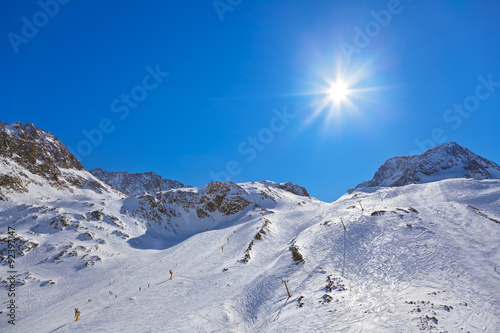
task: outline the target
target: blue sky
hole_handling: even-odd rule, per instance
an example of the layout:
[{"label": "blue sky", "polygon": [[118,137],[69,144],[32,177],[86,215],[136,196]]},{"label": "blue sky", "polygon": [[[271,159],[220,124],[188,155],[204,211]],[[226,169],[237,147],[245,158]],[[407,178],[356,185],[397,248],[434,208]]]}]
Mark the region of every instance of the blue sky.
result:
[{"label": "blue sky", "polygon": [[[388,158],[422,151],[445,141],[454,141],[500,164],[500,61],[500,4],[496,1],[443,0],[323,1],[196,0],[192,1],[107,1],[43,0],[39,2],[3,1],[0,7],[2,102],[0,120],[4,122],[30,122],[53,133],[76,153],[87,169],[99,167],[110,171],[153,172],[197,187],[215,179],[239,182],[264,180],[290,181],[306,187],[311,195],[331,202],[362,181],[371,179],[378,167]],[[328,101],[330,83],[344,81],[348,86],[347,100],[339,102]]]}]

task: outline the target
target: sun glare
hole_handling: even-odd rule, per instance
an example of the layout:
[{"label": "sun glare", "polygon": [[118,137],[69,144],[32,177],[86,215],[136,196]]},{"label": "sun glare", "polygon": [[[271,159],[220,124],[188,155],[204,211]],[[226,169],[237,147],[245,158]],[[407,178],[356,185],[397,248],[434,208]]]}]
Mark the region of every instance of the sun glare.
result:
[{"label": "sun glare", "polygon": [[329,90],[329,97],[331,101],[338,104],[346,100],[348,96],[349,92],[349,89],[346,83],[342,81],[338,81],[331,86]]},{"label": "sun glare", "polygon": [[355,91],[351,86],[350,81],[338,76],[335,81],[329,78],[324,78],[324,82],[318,91],[314,93],[315,97],[312,103],[313,113],[308,121],[311,121],[325,112],[327,123],[333,118],[337,120],[341,117],[341,113],[347,110],[351,110],[354,106],[351,100],[352,97],[355,97]]},{"label": "sun glare", "polygon": [[324,124],[325,129],[331,130],[333,127],[339,127],[343,119],[352,119],[361,115],[360,111],[360,107],[374,102],[374,92],[384,88],[373,85],[373,75],[376,69],[373,65],[373,61],[366,60],[364,63],[359,63],[348,65],[344,64],[342,60],[338,59],[336,64],[324,65],[319,65],[315,72],[316,76],[311,84],[313,88],[308,92],[303,94],[313,96],[308,108],[312,111],[306,121],[308,123],[320,118]]},{"label": "sun glare", "polygon": [[377,102],[378,98],[376,92],[386,88],[381,86],[373,85],[378,83],[374,79],[374,75],[378,69],[374,64],[374,60],[366,60],[350,64],[345,64],[342,58],[338,58],[336,62],[327,64],[319,61],[316,68],[310,72],[314,75],[309,83],[310,87],[308,91],[296,95],[308,96],[312,96],[307,107],[308,116],[304,123],[310,123],[316,120],[320,120],[323,124],[324,130],[329,133],[337,132],[342,128],[342,124],[344,120],[348,122],[358,117],[362,116],[362,112],[368,105],[372,105]]}]

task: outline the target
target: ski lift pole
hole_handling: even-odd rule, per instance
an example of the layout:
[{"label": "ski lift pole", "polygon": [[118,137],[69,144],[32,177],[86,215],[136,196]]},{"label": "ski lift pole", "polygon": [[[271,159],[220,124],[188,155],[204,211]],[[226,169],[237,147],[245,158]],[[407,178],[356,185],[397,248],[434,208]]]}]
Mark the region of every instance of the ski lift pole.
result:
[{"label": "ski lift pole", "polygon": [[283,280],[282,282],[284,283],[288,294],[288,298],[291,298],[292,296],[289,291],[287,284],[288,281]]},{"label": "ski lift pole", "polygon": [[344,223],[342,218],[339,219],[341,220],[344,230],[346,230],[346,227]]}]

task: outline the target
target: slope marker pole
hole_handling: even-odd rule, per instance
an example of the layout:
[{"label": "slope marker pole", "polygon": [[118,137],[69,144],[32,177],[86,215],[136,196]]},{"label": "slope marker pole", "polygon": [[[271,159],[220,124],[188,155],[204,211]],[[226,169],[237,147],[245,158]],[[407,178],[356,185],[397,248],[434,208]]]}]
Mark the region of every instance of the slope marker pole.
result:
[{"label": "slope marker pole", "polygon": [[288,280],[287,281],[283,280],[282,282],[284,283],[288,294],[288,298],[291,298],[292,297],[289,291],[287,284]]},{"label": "slope marker pole", "polygon": [[362,211],[364,211],[364,209],[361,203],[361,201],[358,201],[359,205],[360,204]]}]

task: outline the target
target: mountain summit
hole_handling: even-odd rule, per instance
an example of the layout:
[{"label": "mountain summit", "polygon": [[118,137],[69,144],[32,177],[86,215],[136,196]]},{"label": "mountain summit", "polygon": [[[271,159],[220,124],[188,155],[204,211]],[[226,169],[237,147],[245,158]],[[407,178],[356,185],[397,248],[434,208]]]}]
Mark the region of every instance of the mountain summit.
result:
[{"label": "mountain summit", "polygon": [[462,178],[485,179],[500,178],[500,166],[470,151],[454,142],[450,142],[435,147],[420,155],[396,157],[387,160],[378,170],[375,174],[372,180],[363,182],[357,186],[357,188],[383,186],[402,186],[414,183],[425,183],[452,178]]},{"label": "mountain summit", "polygon": [[107,192],[114,191],[89,174],[78,160],[57,137],[50,133],[37,127],[31,123],[24,124],[20,122],[12,123],[0,123],[0,199],[7,193],[22,193],[33,191],[46,194],[48,188],[69,190],[72,194],[75,190],[88,189],[98,193]]},{"label": "mountain summit", "polygon": [[132,196],[136,196],[146,194],[154,195],[155,193],[172,189],[190,187],[192,186],[185,185],[177,181],[169,179],[164,179],[159,175],[158,175],[153,172],[131,174],[125,171],[117,172],[108,172],[98,168],[90,170],[90,173],[108,185],[125,194]]}]

